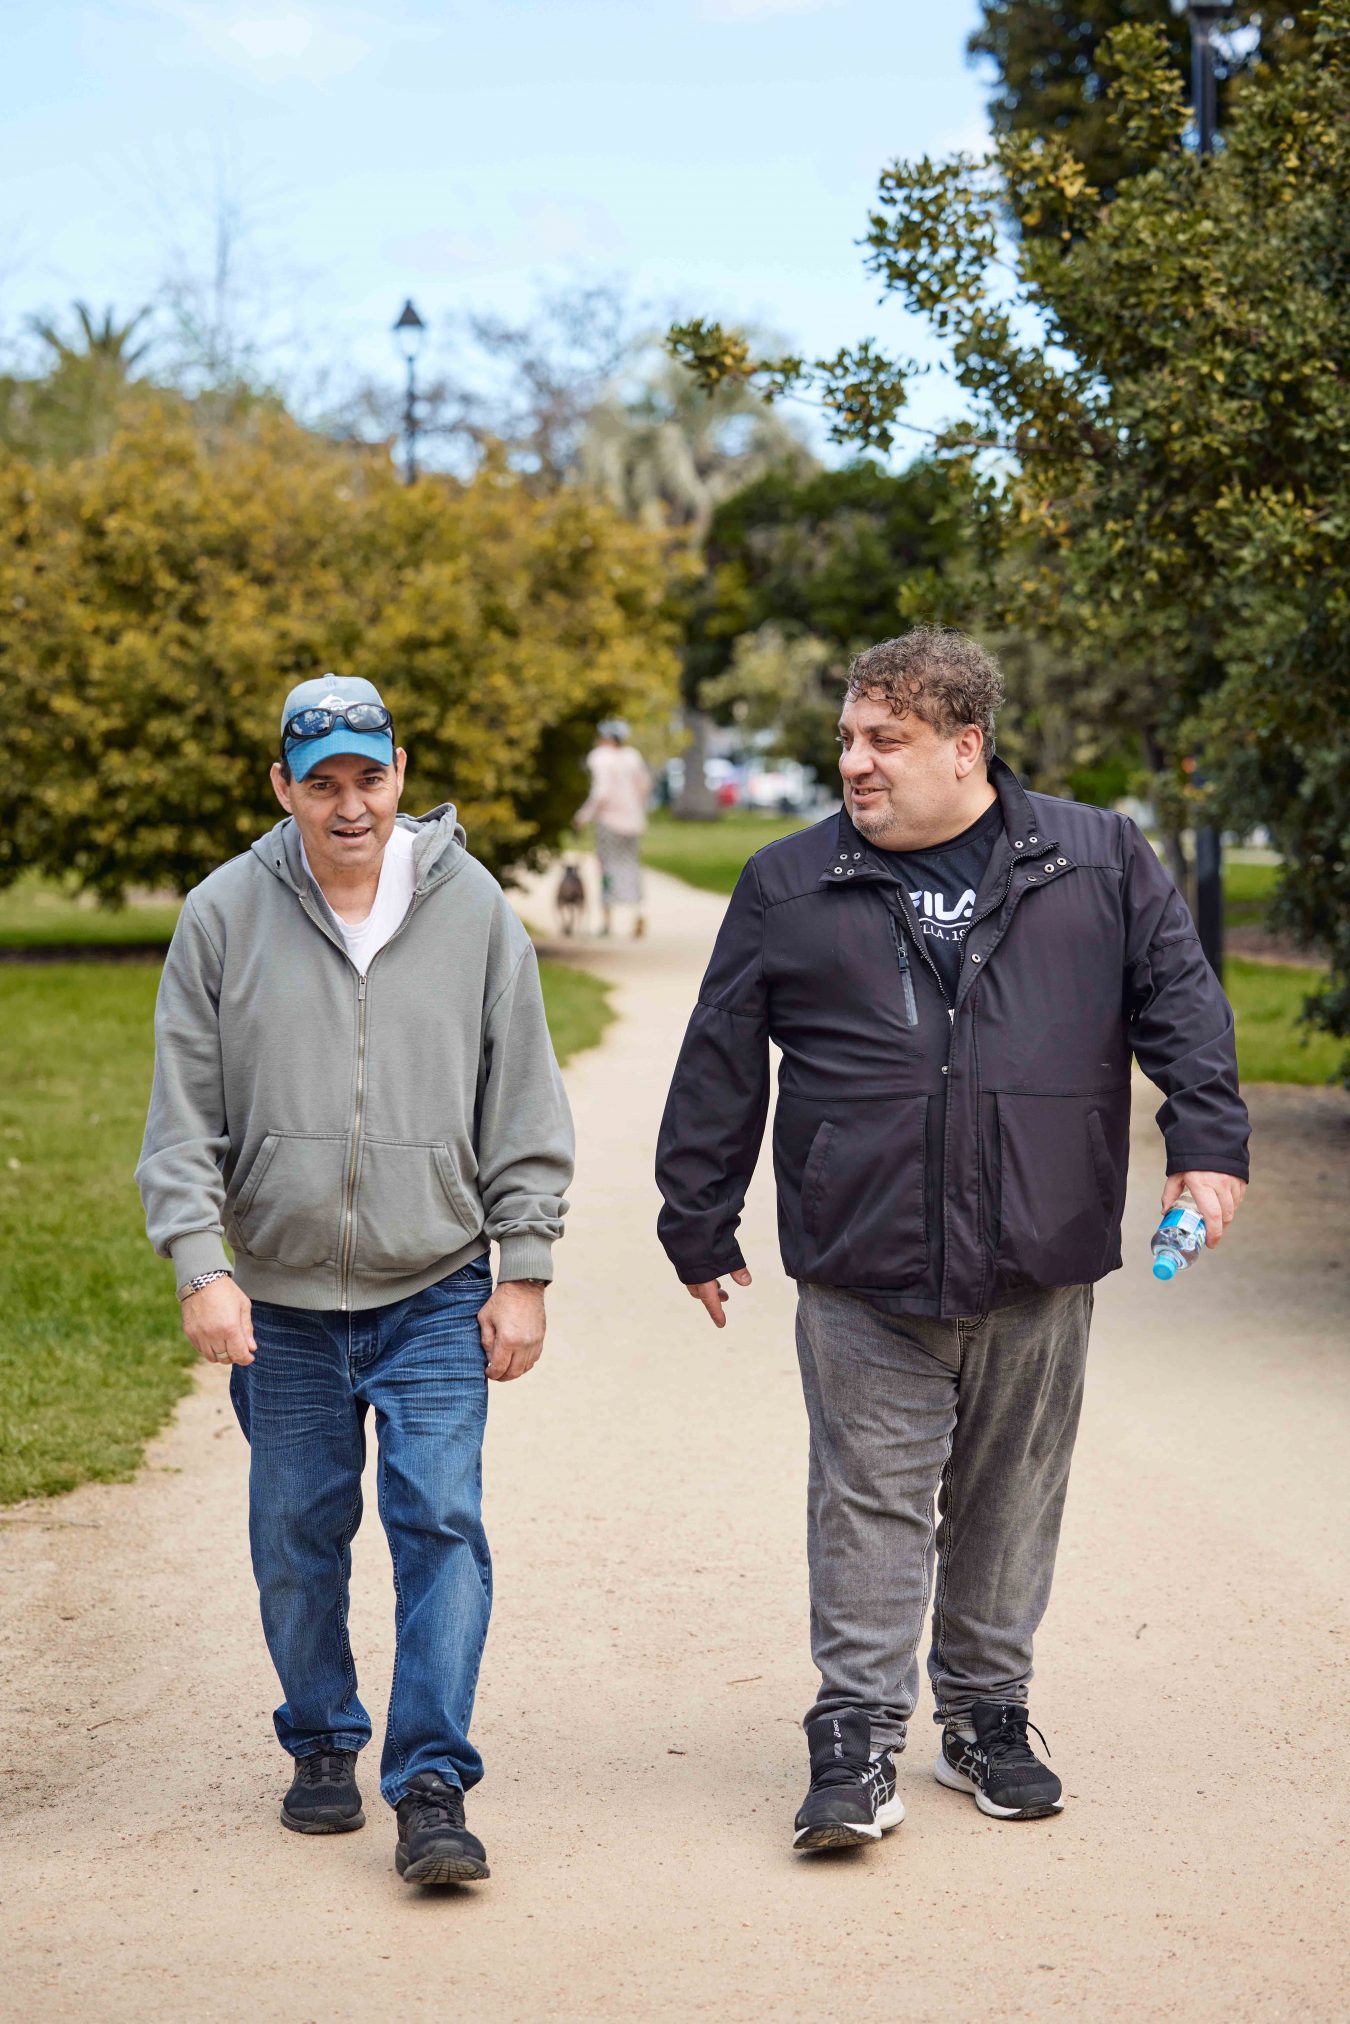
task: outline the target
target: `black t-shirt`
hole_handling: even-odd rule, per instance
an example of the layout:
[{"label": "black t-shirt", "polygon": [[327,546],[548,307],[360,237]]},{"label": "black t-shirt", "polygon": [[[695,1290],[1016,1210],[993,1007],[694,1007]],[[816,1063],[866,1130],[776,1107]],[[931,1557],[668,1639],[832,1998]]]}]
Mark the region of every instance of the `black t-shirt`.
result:
[{"label": "black t-shirt", "polygon": [[1001,803],[996,800],[974,824],[947,842],[931,849],[903,852],[875,851],[878,858],[893,870],[909,894],[918,917],[918,929],[943,981],[949,1004],[954,1003],[962,959],[962,947],[975,908],[976,896],[1003,821]]}]

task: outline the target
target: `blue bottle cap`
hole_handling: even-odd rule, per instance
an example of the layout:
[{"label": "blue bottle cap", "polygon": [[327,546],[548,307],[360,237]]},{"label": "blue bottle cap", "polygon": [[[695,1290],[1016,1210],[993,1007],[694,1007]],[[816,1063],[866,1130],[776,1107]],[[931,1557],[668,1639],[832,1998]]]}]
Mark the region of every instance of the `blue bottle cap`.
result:
[{"label": "blue bottle cap", "polygon": [[1162,1251],[1155,1257],[1153,1265],[1153,1275],[1158,1279],[1165,1282],[1172,1280],[1180,1269],[1180,1261],[1176,1254],[1169,1251]]}]

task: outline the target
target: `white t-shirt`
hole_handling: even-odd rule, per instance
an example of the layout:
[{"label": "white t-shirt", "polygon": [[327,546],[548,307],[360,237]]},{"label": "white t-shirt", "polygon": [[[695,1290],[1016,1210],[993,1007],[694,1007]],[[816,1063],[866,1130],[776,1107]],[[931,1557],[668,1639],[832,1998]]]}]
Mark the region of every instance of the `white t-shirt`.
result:
[{"label": "white t-shirt", "polygon": [[[347,948],[350,959],[363,977],[374,957],[398,930],[412,901],[415,887],[414,831],[396,824],[384,851],[376,897],[367,918],[354,924],[343,919],[324,898],[325,905]],[[301,852],[305,870],[312,879],[314,875],[302,843]]]}]

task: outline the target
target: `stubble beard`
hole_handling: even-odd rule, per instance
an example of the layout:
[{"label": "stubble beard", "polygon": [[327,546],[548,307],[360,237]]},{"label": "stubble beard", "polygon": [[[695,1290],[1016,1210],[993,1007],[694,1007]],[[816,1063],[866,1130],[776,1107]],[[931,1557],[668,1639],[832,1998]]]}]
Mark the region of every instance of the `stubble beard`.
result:
[{"label": "stubble beard", "polygon": [[887,835],[896,827],[896,814],[888,798],[871,811],[860,811],[854,806],[850,812],[854,827],[864,840],[879,847],[885,848]]}]

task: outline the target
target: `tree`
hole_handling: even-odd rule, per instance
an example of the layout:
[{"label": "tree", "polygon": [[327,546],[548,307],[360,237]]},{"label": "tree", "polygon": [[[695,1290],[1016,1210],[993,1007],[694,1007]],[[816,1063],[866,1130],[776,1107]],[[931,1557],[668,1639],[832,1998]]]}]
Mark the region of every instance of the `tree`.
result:
[{"label": "tree", "polygon": [[[1101,195],[1109,200],[1122,180],[1149,165],[1147,156],[1125,136],[1112,113],[1108,94],[1114,70],[1105,46],[1113,30],[1129,24],[1154,26],[1165,40],[1174,68],[1187,76],[1190,60],[1190,29],[1168,0],[981,0],[982,25],[967,42],[970,55],[990,61],[997,77],[988,112],[998,134],[1039,135],[1064,141]],[[1221,117],[1226,120],[1231,82],[1250,73],[1258,62],[1273,64],[1308,52],[1310,33],[1308,6],[1294,4],[1260,8],[1235,8],[1232,19],[1240,32],[1221,38],[1217,48],[1217,82]]]},{"label": "tree", "polygon": [[730,385],[706,393],[668,359],[644,349],[630,373],[591,408],[579,440],[574,472],[577,481],[594,489],[626,518],[644,526],[682,528],[697,537],[705,533],[720,505],[772,470],[798,477],[817,467],[799,432],[752,388]]},{"label": "tree", "polygon": [[139,336],[150,312],[146,308],[120,322],[111,306],[98,315],[82,301],[73,304],[73,327],[68,329],[51,317],[31,319],[30,329],[45,354],[42,370],[32,376],[10,375],[0,376],[0,444],[36,459],[63,459],[96,453],[107,447],[134,387],[136,370],[151,351],[151,339]]},{"label": "tree", "polygon": [[[872,270],[947,339],[974,418],[941,433],[935,450],[972,476],[973,532],[1003,623],[1040,635],[1101,680],[1075,704],[1155,751],[1162,787],[1212,819],[1268,825],[1285,858],[1278,906],[1331,959],[1332,979],[1315,1012],[1334,1032],[1350,1033],[1350,271],[1350,0],[1324,0],[1312,13],[1313,46],[1234,85],[1224,148],[1204,162],[1183,145],[1184,91],[1158,27],[1118,28],[1109,39],[1110,114],[1123,143],[1153,165],[1124,180],[1108,206],[1062,138],[1005,135],[990,161],[896,164],[884,172],[868,235]],[[770,391],[815,386],[841,440],[888,446],[905,398],[905,370],[865,346],[831,360],[755,360],[746,342],[709,324],[672,332],[672,343],[708,383],[747,378]]]},{"label": "tree", "polygon": [[780,466],[734,494],[714,512],[705,545],[706,576],[694,608],[687,658],[688,674],[708,708],[731,711],[750,728],[775,728],[782,751],[828,775],[836,761],[835,730],[843,671],[856,651],[900,629],[904,589],[921,573],[926,584],[949,566],[960,550],[959,506],[946,473],[927,463],[896,476],[863,459],[842,469],[800,475]]},{"label": "tree", "polygon": [[[638,340],[634,314],[621,288],[606,282],[595,282],[543,293],[524,322],[469,308],[445,330],[450,363],[425,366],[419,396],[419,439],[461,476],[471,474],[489,457],[501,457],[535,488],[548,489],[567,481],[588,419]],[[395,437],[402,427],[403,391],[393,386],[367,381],[331,420],[332,433],[348,438]]]},{"label": "tree", "polygon": [[616,710],[647,723],[668,716],[679,677],[663,547],[578,490],[538,498],[498,464],[467,486],[433,478],[407,489],[377,452],[339,447],[262,408],[229,433],[196,429],[190,403],[161,394],[102,456],[56,466],[0,455],[0,648],[15,784],[0,845],[0,882],[34,866],[115,902],[133,885],[186,889],[277,817],[265,764],[276,752],[279,702],[295,680],[332,668],[377,680],[410,755],[410,802],[457,800],[477,855],[496,869],[532,859],[556,841],[585,791],[581,760],[597,717]]}]

